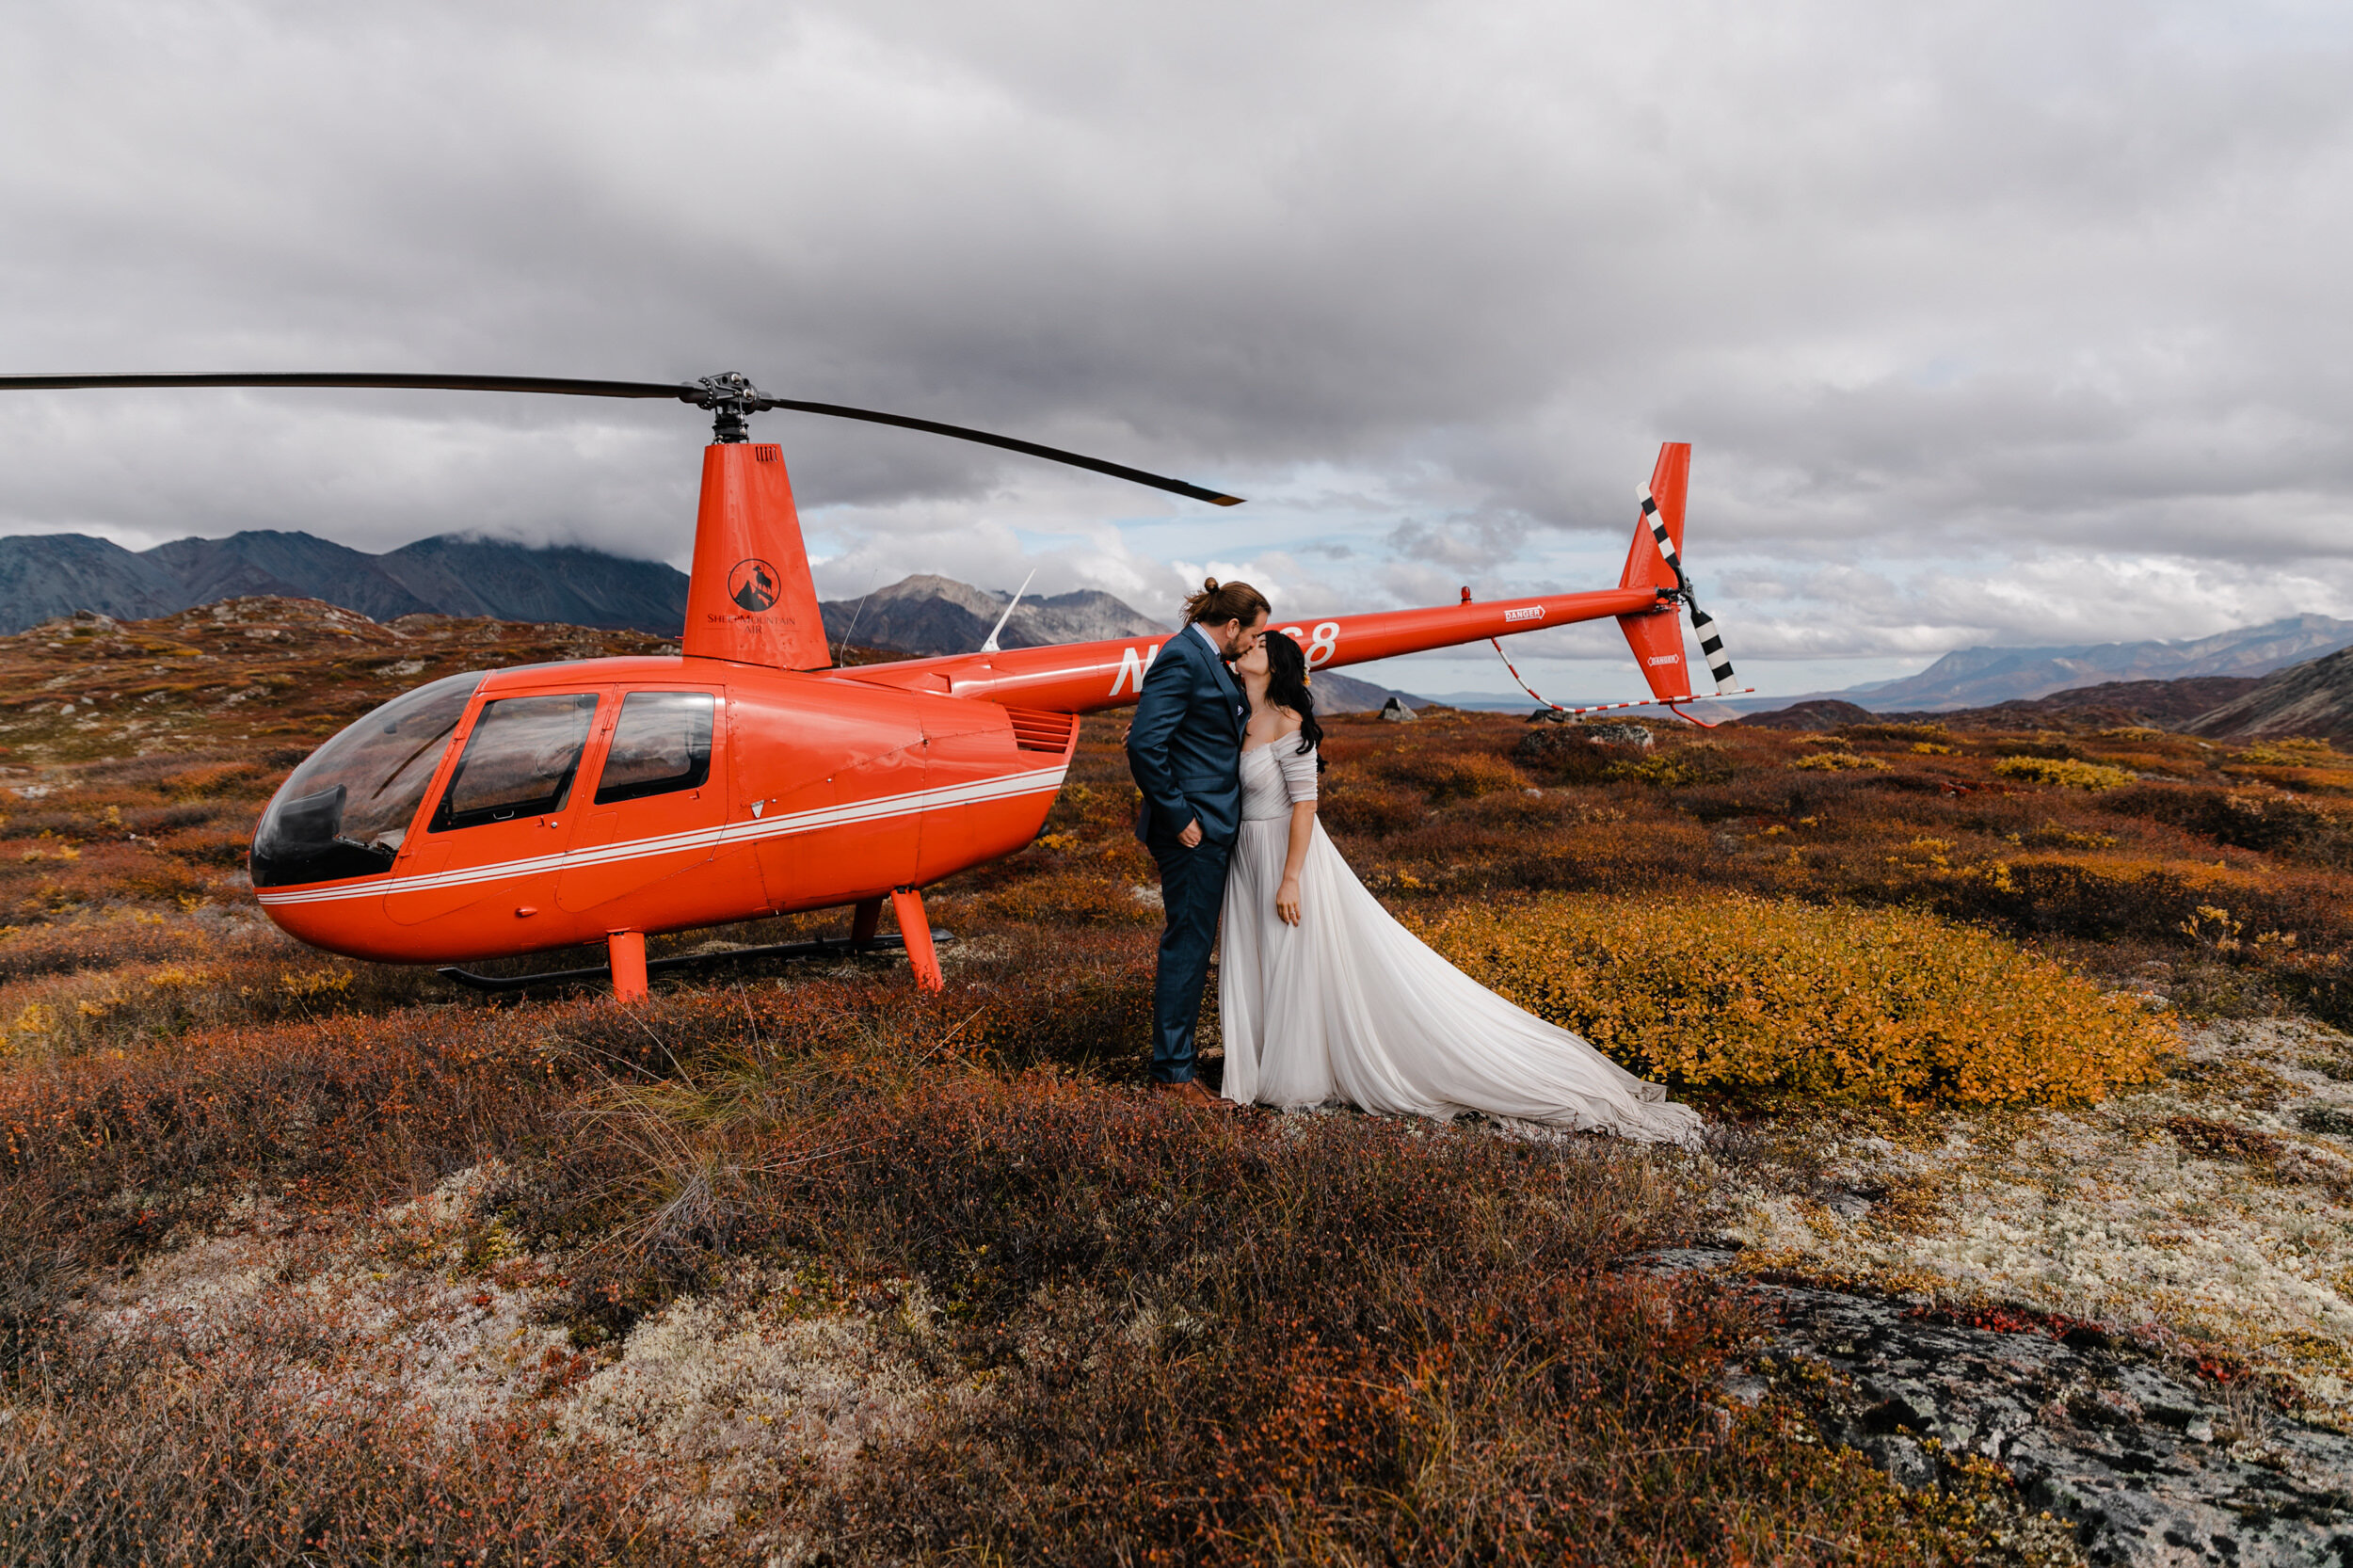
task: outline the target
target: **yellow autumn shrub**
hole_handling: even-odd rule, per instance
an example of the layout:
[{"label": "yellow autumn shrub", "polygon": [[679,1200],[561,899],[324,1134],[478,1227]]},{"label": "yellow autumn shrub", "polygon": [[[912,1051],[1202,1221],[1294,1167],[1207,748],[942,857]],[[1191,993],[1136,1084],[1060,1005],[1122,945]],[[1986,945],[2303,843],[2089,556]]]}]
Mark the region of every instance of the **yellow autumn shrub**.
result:
[{"label": "yellow autumn shrub", "polygon": [[2336,753],[2326,740],[2304,737],[2289,737],[2258,742],[2233,756],[2233,760],[2265,766],[2314,767],[2343,764],[2347,759]]},{"label": "yellow autumn shrub", "polygon": [[1822,751],[1809,754],[1789,762],[1787,766],[1795,770],[1843,771],[1886,771],[1889,765],[1879,759],[1845,751]]},{"label": "yellow autumn shrub", "polygon": [[2063,787],[2093,791],[2117,788],[2135,782],[2135,775],[2127,770],[2082,760],[2020,756],[2003,758],[1993,765],[1996,775]]},{"label": "yellow autumn shrub", "polygon": [[1421,935],[1452,962],[1524,1008],[1581,1034],[1630,1069],[1684,1086],[1715,1088],[1749,1096],[1892,1106],[2082,1104],[2101,1099],[2116,1085],[2150,1080],[2166,1033],[2139,1006],[1994,936],[1915,910],[1827,907],[1735,894],[1671,900],[1547,895],[1459,909],[1427,921]]}]

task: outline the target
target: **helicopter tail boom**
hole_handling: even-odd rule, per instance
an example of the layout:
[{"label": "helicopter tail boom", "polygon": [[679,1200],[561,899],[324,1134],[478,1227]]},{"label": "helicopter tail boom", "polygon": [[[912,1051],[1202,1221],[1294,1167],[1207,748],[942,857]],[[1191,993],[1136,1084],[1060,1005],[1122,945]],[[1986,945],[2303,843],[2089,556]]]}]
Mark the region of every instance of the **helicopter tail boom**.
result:
[{"label": "helicopter tail boom", "polygon": [[[1690,607],[1721,693],[1733,674],[1709,620],[1697,609],[1680,558],[1690,457],[1689,442],[1661,444],[1618,588],[1474,603],[1467,587],[1457,605],[1273,623],[1303,645],[1311,669],[1340,666],[1601,618],[1616,618],[1656,699],[1689,699],[1694,694],[1686,662],[1680,610]],[[926,659],[839,672],[841,679],[983,698],[1036,710],[1083,712],[1132,703],[1165,638],[1147,638]]]},{"label": "helicopter tail boom", "polygon": [[[1156,637],[1047,647],[860,666],[837,672],[838,679],[914,690],[948,693],[1036,710],[1084,712],[1134,703],[1144,676],[1167,638]],[[1301,643],[1314,669],[1340,666],[1593,619],[1638,616],[1660,600],[1651,587],[1623,588],[1362,615],[1272,623]]]}]

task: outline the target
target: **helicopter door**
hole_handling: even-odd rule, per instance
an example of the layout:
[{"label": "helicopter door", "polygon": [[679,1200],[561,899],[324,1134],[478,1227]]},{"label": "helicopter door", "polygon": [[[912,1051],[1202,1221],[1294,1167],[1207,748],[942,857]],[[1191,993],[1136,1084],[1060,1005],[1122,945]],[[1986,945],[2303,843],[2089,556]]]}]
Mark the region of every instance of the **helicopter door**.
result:
[{"label": "helicopter door", "polygon": [[556,876],[575,826],[576,783],[602,695],[593,690],[496,697],[483,703],[462,743],[461,754],[427,820],[424,840],[386,898],[386,914],[397,923],[417,924],[483,904],[506,915],[505,927],[552,909]]},{"label": "helicopter door", "polygon": [[913,879],[924,774],[923,736],[911,696],[888,688],[806,681],[786,691],[748,682],[731,692],[734,829],[756,846],[759,871],[770,908],[781,911],[824,907],[907,883]]},{"label": "helicopter door", "polygon": [[557,904],[568,912],[584,913],[703,866],[712,858],[726,814],[726,781],[713,771],[724,751],[717,696],[709,690],[635,690],[623,695],[590,798],[581,802],[582,823],[557,887]]}]

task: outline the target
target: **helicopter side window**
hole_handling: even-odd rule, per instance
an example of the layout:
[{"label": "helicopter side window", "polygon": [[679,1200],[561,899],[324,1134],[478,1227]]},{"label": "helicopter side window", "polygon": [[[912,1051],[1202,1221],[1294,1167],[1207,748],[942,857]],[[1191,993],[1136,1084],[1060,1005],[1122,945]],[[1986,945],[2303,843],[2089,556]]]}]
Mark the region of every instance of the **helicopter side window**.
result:
[{"label": "helicopter side window", "polygon": [[647,691],[627,694],[594,797],[595,804],[603,805],[701,787],[709,778],[715,698],[709,693]]},{"label": "helicopter side window", "polygon": [[430,824],[438,832],[557,811],[566,804],[597,709],[598,697],[594,693],[512,697],[486,703]]}]

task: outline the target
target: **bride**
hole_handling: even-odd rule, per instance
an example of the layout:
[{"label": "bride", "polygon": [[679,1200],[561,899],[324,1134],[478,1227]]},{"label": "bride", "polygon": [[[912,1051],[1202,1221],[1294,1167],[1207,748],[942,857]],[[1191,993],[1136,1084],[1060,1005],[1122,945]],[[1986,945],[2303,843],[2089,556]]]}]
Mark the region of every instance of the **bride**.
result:
[{"label": "bride", "polygon": [[1394,920],[1355,877],[1315,819],[1321,728],[1313,714],[1305,655],[1295,640],[1273,631],[1232,665],[1252,707],[1240,766],[1243,812],[1225,897],[1220,987],[1226,1099],[1294,1108],[1344,1100],[1369,1111],[1445,1118],[1472,1110],[1510,1122],[1609,1132],[1645,1141],[1689,1142],[1703,1125],[1695,1111],[1666,1099],[1666,1089],[1627,1073],[1577,1035],[1533,1016],[1464,975]]}]

